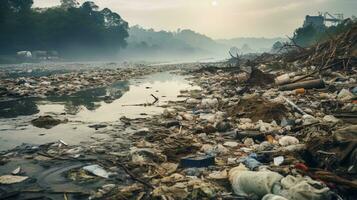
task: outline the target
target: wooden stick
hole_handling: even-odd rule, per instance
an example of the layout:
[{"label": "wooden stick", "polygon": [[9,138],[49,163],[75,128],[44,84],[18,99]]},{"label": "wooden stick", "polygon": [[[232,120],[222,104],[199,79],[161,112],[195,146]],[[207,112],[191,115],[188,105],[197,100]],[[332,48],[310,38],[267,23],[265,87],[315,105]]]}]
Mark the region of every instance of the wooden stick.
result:
[{"label": "wooden stick", "polygon": [[154,187],[150,184],[143,180],[142,180],[134,175],[125,165],[121,163],[117,163],[119,166],[123,168],[123,169],[132,179],[137,181],[148,187],[152,189],[154,189]]},{"label": "wooden stick", "polygon": [[152,94],[150,95],[156,100],[151,104],[155,104],[158,100],[159,102],[159,98],[155,96]]}]

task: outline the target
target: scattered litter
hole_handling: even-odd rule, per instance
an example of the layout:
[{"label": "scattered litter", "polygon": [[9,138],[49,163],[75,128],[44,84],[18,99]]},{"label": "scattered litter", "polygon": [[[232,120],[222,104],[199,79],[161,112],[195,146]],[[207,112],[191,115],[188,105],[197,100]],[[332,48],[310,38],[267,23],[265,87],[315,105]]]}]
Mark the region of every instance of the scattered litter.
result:
[{"label": "scattered litter", "polygon": [[28,179],[30,177],[25,176],[21,176],[7,175],[2,175],[4,176],[0,176],[0,184],[5,184],[5,185],[9,184],[13,184],[22,182]]},{"label": "scattered litter", "polygon": [[22,169],[20,166],[18,167],[10,173],[13,175],[19,175],[21,173]]},{"label": "scattered litter", "polygon": [[253,170],[257,169],[258,167],[262,165],[262,163],[257,160],[257,155],[254,153],[253,153],[248,156],[240,159],[239,161],[241,161],[246,166],[250,169]]},{"label": "scattered litter", "polygon": [[354,96],[350,91],[346,89],[343,89],[338,93],[337,98],[338,99],[342,101],[347,101],[352,99],[353,97],[354,99]]},{"label": "scattered litter", "polygon": [[227,170],[222,170],[224,171],[217,171],[210,174],[209,173],[209,178],[214,179],[219,179],[217,180],[226,179],[228,178],[228,174]]},{"label": "scattered litter", "polygon": [[280,166],[284,161],[284,157],[282,156],[277,156],[279,157],[275,157],[274,160],[274,165],[276,166]]},{"label": "scattered litter", "polygon": [[330,123],[339,123],[337,122],[341,121],[332,115],[326,115],[325,117],[324,115],[323,121]]},{"label": "scattered litter", "polygon": [[218,104],[218,99],[214,98],[216,99],[203,99],[201,103],[201,106],[204,108],[212,108],[217,106]]},{"label": "scattered litter", "polygon": [[231,183],[234,193],[238,195],[246,196],[246,197],[250,196],[254,196],[260,199],[267,194],[272,193],[274,185],[280,182],[283,176],[275,172],[267,171],[249,171],[245,166],[241,164],[240,166],[234,168],[229,171],[229,179]]},{"label": "scattered litter", "polygon": [[180,162],[180,166],[184,168],[188,168],[195,167],[199,168],[202,167],[207,167],[213,165],[215,165],[215,157],[213,156],[208,155],[204,156],[196,155],[198,156],[190,156],[183,158],[181,158]]},{"label": "scattered litter", "polygon": [[83,167],[83,169],[97,176],[104,178],[109,178],[109,176],[110,174],[104,169],[100,166],[96,164],[92,165],[91,165]]},{"label": "scattered litter", "polygon": [[238,143],[236,142],[231,142],[227,141],[229,142],[225,142],[223,145],[227,147],[232,147],[233,148],[238,146]]},{"label": "scattered litter", "polygon": [[292,136],[284,136],[279,139],[279,144],[282,146],[288,146],[292,145],[299,144],[299,140],[296,138]]}]

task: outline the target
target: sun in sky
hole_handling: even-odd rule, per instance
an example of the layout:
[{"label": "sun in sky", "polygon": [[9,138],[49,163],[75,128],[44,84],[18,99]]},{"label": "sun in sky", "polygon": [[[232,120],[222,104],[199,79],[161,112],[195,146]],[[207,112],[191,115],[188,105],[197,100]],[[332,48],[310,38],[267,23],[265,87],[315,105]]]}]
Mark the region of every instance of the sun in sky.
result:
[{"label": "sun in sky", "polygon": [[218,5],[218,1],[216,0],[214,0],[211,2],[212,6],[217,6]]}]

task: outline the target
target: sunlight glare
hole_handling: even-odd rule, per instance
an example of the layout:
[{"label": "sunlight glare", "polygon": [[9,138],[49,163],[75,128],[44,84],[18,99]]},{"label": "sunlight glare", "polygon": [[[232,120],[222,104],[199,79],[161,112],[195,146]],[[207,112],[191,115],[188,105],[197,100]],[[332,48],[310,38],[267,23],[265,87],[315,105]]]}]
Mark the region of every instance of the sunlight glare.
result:
[{"label": "sunlight glare", "polygon": [[212,6],[217,6],[218,5],[218,1],[214,0],[212,2]]}]

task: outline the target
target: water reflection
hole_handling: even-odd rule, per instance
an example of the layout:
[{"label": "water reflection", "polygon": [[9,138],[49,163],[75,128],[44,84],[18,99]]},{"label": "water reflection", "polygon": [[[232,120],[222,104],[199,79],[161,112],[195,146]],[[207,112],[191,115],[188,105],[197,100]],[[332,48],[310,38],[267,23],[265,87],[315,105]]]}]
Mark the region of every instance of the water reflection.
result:
[{"label": "water reflection", "polygon": [[129,90],[129,81],[120,81],[108,87],[95,88],[82,91],[66,96],[55,96],[46,98],[45,100],[36,98],[28,98],[16,100],[4,101],[0,103],[0,118],[14,118],[20,116],[27,116],[37,114],[40,112],[39,105],[60,104],[64,105],[63,111],[67,114],[74,115],[78,113],[84,108],[91,111],[98,109],[102,105],[98,102],[103,102],[110,103],[115,100],[120,98],[125,92]]},{"label": "water reflection", "polygon": [[20,116],[26,116],[33,115],[39,113],[39,110],[37,105],[34,99],[22,99],[18,100],[13,100],[0,102],[0,118],[14,118]]},{"label": "water reflection", "polygon": [[76,93],[68,96],[54,97],[49,97],[47,101],[54,103],[64,103],[64,109],[65,113],[73,115],[77,114],[81,111],[83,107],[90,111],[94,111],[101,106],[100,102],[111,103],[115,100],[120,98],[123,94],[129,90],[129,81],[121,81],[114,84],[109,87],[105,87],[85,90]]},{"label": "water reflection", "polygon": [[[177,96],[181,90],[200,89],[197,87],[192,87],[186,77],[166,72],[153,74],[140,79],[136,79],[129,81],[121,81],[108,87],[96,88],[83,91],[67,96],[55,97],[51,97],[44,99],[25,99],[13,101],[0,102],[0,151],[12,148],[23,143],[41,144],[55,141],[60,139],[70,144],[77,144],[81,142],[89,141],[94,137],[109,137],[108,135],[99,133],[94,129],[88,126],[102,123],[108,126],[106,129],[113,129],[111,125],[116,123],[123,115],[129,118],[146,117],[161,113],[164,109],[163,107],[168,101],[185,100]],[[41,115],[50,115],[56,118],[64,118],[68,119],[68,123],[61,124],[51,129],[43,129],[32,126],[29,121]],[[144,104],[153,103],[152,93],[160,99],[154,106],[137,106]]]}]

